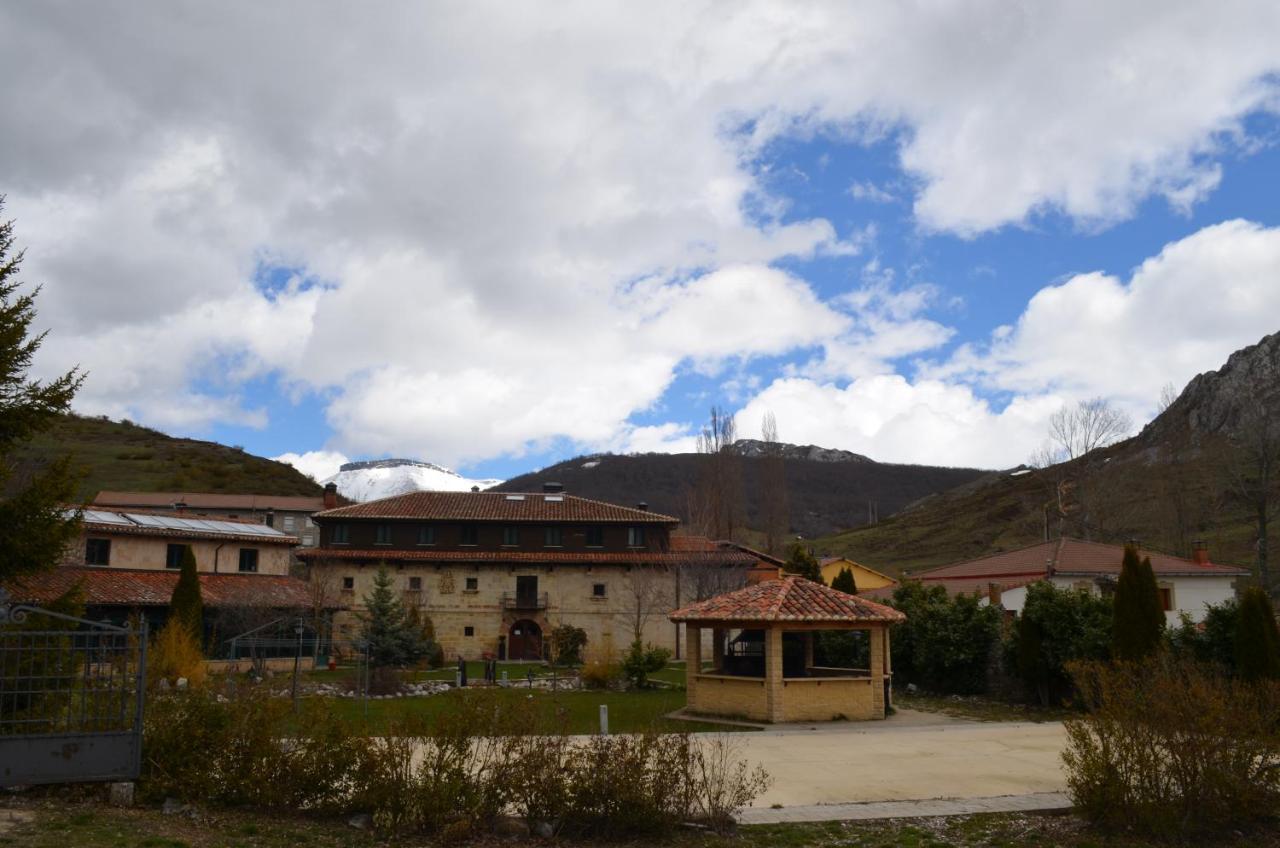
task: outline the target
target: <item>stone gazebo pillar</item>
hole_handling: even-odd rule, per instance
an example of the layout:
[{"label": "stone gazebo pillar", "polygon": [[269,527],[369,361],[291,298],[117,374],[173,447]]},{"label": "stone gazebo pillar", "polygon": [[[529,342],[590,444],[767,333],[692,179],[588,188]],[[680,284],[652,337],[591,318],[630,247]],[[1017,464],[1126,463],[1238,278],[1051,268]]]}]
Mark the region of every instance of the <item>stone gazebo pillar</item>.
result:
[{"label": "stone gazebo pillar", "polygon": [[767,719],[772,722],[780,722],[784,720],[783,697],[784,693],[782,631],[780,627],[775,626],[766,629],[764,651],[765,657],[765,686]]}]

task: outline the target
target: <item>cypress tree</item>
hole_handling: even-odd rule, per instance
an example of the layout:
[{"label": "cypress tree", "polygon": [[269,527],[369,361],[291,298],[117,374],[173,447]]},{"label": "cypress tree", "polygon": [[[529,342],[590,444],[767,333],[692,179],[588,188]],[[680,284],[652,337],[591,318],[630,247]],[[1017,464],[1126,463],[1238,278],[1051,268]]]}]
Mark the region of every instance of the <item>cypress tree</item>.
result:
[{"label": "cypress tree", "polygon": [[1240,676],[1247,680],[1280,679],[1280,635],[1271,601],[1267,594],[1261,587],[1253,586],[1245,591],[1241,600],[1235,638],[1235,653],[1236,667]]},{"label": "cypress tree", "polygon": [[789,550],[788,557],[784,564],[785,571],[791,574],[797,575],[818,583],[823,583],[821,572],[821,566],[817,559],[800,543],[796,541]]},{"label": "cypress tree", "polygon": [[850,568],[846,567],[841,569],[831,584],[831,588],[837,589],[850,595],[857,595],[857,589],[854,576]]},{"label": "cypress tree", "polygon": [[180,574],[170,602],[170,620],[181,622],[198,641],[203,641],[203,604],[195,557],[191,545],[186,545],[183,551]]},{"label": "cypress tree", "polygon": [[[79,517],[67,514],[65,507],[75,499],[76,480],[69,457],[59,457],[21,486],[6,486],[15,466],[10,456],[18,445],[52,427],[67,410],[83,379],[76,369],[49,381],[29,380],[26,375],[46,335],[30,333],[35,316],[34,299],[39,290],[19,295],[18,273],[23,253],[11,253],[14,240],[12,222],[0,220],[0,491],[8,491],[0,500],[0,580],[56,566],[79,531]],[[0,212],[4,198],[0,195]]]},{"label": "cypress tree", "polygon": [[1114,599],[1112,656],[1117,660],[1140,661],[1154,654],[1161,644],[1164,621],[1157,585],[1149,559],[1140,561],[1136,547],[1127,544]]}]

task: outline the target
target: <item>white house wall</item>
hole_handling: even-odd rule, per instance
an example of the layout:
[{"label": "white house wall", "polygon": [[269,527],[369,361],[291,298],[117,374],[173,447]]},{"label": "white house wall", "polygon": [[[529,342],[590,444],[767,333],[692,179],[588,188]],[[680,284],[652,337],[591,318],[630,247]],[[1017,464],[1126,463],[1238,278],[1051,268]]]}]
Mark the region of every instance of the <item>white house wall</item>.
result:
[{"label": "white house wall", "polygon": [[[1173,609],[1165,613],[1169,626],[1178,626],[1180,613],[1186,612],[1193,622],[1199,623],[1205,618],[1206,606],[1219,604],[1235,597],[1234,577],[1217,576],[1161,578],[1157,576],[1158,586],[1171,586],[1173,590]],[[1025,586],[1004,591],[1001,597],[1003,609],[1020,614],[1025,604],[1027,590]],[[1091,579],[1074,577],[1054,577],[1050,581],[1059,588],[1072,589],[1087,582],[1090,592],[1097,595],[1098,589]]]}]

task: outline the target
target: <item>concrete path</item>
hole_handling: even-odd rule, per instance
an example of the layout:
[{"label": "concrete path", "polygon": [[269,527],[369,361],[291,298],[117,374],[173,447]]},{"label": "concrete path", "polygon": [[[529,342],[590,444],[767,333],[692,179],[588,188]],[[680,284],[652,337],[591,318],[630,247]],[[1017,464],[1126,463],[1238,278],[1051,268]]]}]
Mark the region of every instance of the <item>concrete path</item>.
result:
[{"label": "concrete path", "polygon": [[761,732],[733,735],[742,757],[765,767],[774,778],[772,788],[743,813],[742,821],[808,821],[1055,808],[1067,806],[1060,756],[1066,737],[1061,723],[977,722],[901,709],[898,714],[882,722],[776,726]]}]

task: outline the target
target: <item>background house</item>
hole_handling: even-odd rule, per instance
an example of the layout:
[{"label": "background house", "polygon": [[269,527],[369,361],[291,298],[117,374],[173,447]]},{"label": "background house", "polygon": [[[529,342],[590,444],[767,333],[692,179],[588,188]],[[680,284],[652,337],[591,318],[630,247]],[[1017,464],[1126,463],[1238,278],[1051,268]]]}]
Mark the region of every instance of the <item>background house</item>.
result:
[{"label": "background house", "polygon": [[168,511],[176,515],[249,521],[269,526],[296,537],[300,546],[309,547],[318,544],[318,531],[311,519],[312,513],[337,506],[336,488],[325,497],[285,496],[188,492],[148,492],[100,491],[94,499],[93,506],[110,510],[140,510],[150,512]]},{"label": "background house", "polygon": [[871,590],[890,589],[898,585],[898,581],[880,572],[870,568],[846,557],[826,557],[821,560],[821,574],[824,583],[829,587],[837,575],[846,568],[850,570],[854,577],[856,587],[860,593]]},{"label": "background house", "polygon": [[[682,603],[740,586],[756,558],[739,549],[692,537],[672,537],[679,520],[650,511],[643,505],[629,507],[567,495],[554,483],[539,493],[417,492],[321,512],[313,516],[321,530],[319,547],[299,552],[315,584],[335,586],[344,607],[359,608],[381,563],[389,567],[405,602],[429,616],[447,656],[541,659],[545,634],[562,622],[587,631],[589,650],[624,650],[638,631],[644,640],[680,652],[681,625],[667,621],[666,615]],[[353,613],[339,614],[337,636],[353,636],[359,628]]]}]

